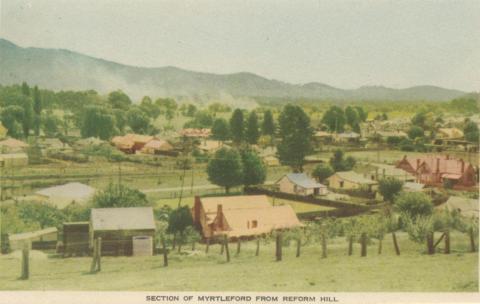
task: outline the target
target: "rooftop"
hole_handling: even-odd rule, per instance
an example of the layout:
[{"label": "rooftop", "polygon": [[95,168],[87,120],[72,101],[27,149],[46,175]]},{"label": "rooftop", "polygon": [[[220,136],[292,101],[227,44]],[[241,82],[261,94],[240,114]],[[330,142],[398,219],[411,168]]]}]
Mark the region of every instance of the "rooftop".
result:
[{"label": "rooftop", "polygon": [[131,208],[95,208],[91,210],[91,219],[92,229],[95,231],[105,231],[128,230],[149,230],[156,229],[152,207],[133,207]]}]

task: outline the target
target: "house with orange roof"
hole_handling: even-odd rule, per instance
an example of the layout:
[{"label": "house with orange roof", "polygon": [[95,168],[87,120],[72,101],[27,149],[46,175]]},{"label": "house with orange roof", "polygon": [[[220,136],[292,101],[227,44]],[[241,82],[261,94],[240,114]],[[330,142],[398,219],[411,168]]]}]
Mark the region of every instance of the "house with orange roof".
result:
[{"label": "house with orange roof", "polygon": [[230,238],[250,237],[269,233],[275,230],[284,229],[289,229],[303,226],[297,217],[291,206],[287,205],[281,206],[272,206],[265,195],[248,195],[246,196],[206,197],[201,198],[197,196],[192,210],[193,221],[201,231],[202,235],[206,238],[210,238],[220,235],[226,235]]},{"label": "house with orange roof", "polygon": [[438,185],[443,183],[448,180],[454,185],[469,187],[475,186],[477,183],[477,171],[471,164],[466,162],[462,159],[457,159],[447,155],[433,155],[424,157],[408,158],[405,154],[404,158],[397,163],[396,167],[404,170],[416,176],[418,182],[430,185]]},{"label": "house with orange roof", "polygon": [[116,136],[112,138],[111,143],[118,149],[126,153],[134,153],[142,149],[148,142],[152,141],[155,137],[147,135],[143,135],[131,133],[121,136]]}]

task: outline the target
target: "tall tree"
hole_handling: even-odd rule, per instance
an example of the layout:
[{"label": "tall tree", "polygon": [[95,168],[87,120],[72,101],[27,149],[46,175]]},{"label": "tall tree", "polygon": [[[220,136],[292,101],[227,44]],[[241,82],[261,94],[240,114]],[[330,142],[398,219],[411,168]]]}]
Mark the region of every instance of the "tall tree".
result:
[{"label": "tall tree", "polygon": [[26,138],[30,135],[30,131],[34,123],[34,115],[33,110],[32,99],[29,97],[23,99],[23,105],[22,103],[23,111],[24,111],[22,125],[24,136]]},{"label": "tall tree", "polygon": [[41,118],[42,107],[42,103],[40,93],[38,87],[39,86],[35,86],[33,92],[33,109],[35,114],[34,121],[34,126],[35,136],[39,136],[40,132]]},{"label": "tall tree", "polygon": [[467,121],[465,124],[464,129],[464,135],[466,140],[474,143],[478,143],[479,141],[479,129],[477,124],[471,121]]},{"label": "tall tree", "polygon": [[244,151],[242,154],[242,158],[244,174],[243,183],[245,186],[263,184],[266,178],[266,170],[264,165],[262,161],[255,152],[251,151]]},{"label": "tall tree", "polygon": [[124,207],[128,207],[149,206],[150,204],[145,194],[137,189],[130,188],[122,184],[118,184],[110,183],[105,190],[98,192],[93,198],[93,205],[97,208]]},{"label": "tall tree", "polygon": [[245,135],[247,142],[251,144],[256,144],[260,135],[259,131],[258,120],[257,116],[255,111],[252,111],[249,115],[247,122],[246,134]]},{"label": "tall tree", "polygon": [[318,180],[319,182],[323,182],[329,177],[334,174],[334,171],[330,165],[326,164],[320,164],[316,166],[312,173],[312,176]]},{"label": "tall tree", "polygon": [[26,82],[23,82],[21,86],[21,91],[23,95],[28,97],[29,95],[30,97],[30,88]]},{"label": "tall tree", "polygon": [[243,142],[244,138],[244,118],[242,110],[238,109],[235,109],[231,117],[230,122],[230,130],[232,137],[233,141],[238,144],[239,143]]},{"label": "tall tree", "polygon": [[262,134],[265,135],[274,136],[275,134],[275,124],[272,113],[270,110],[266,110],[268,111],[265,111],[262,124]]},{"label": "tall tree", "polygon": [[212,138],[217,140],[224,141],[229,139],[230,138],[230,134],[228,122],[225,119],[221,118],[217,118],[214,122],[211,130],[212,136]]},{"label": "tall tree", "polygon": [[301,107],[289,104],[285,106],[279,118],[279,132],[280,142],[277,147],[279,158],[282,164],[290,166],[295,171],[301,172],[303,170],[304,158],[312,150],[311,141],[313,130],[310,125],[310,120]]},{"label": "tall tree", "polygon": [[132,130],[133,132],[143,134],[147,133],[150,126],[150,120],[148,116],[142,111],[138,108],[134,107],[127,111],[126,115],[128,124]]},{"label": "tall tree", "polygon": [[346,122],[345,114],[342,108],[341,108],[337,106],[331,106],[324,114],[322,118],[321,122],[326,125],[331,132],[334,132],[339,133],[344,131],[344,126]]},{"label": "tall tree", "polygon": [[81,127],[81,134],[83,138],[92,137],[98,137],[104,140],[111,138],[117,131],[115,124],[115,118],[110,111],[105,108],[98,106],[87,106],[84,112],[83,119]]},{"label": "tall tree", "polygon": [[358,112],[353,107],[349,106],[347,106],[345,110],[345,116],[347,124],[356,132],[358,132],[360,128],[359,127],[360,119],[358,115]]},{"label": "tall tree", "polygon": [[112,108],[117,109],[128,110],[132,103],[132,102],[129,96],[122,91],[120,90],[119,90],[111,92],[108,96],[108,102]]},{"label": "tall tree", "polygon": [[225,187],[226,192],[228,193],[231,187],[241,185],[243,181],[244,176],[242,160],[240,155],[238,151],[234,149],[222,148],[216,152],[214,156],[209,162],[207,166],[208,179],[213,183],[220,186]]},{"label": "tall tree", "polygon": [[396,195],[401,191],[403,186],[403,182],[400,180],[393,177],[388,177],[381,179],[379,182],[379,191],[380,193],[383,197],[384,201],[392,203],[395,196]]}]

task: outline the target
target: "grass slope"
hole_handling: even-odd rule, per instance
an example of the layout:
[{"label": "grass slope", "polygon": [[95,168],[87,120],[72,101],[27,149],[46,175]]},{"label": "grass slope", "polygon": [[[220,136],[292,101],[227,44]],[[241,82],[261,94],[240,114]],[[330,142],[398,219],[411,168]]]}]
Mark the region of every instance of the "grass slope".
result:
[{"label": "grass slope", "polygon": [[205,255],[203,245],[198,245],[196,252],[186,251],[182,254],[174,253],[170,254],[170,266],[166,268],[162,267],[162,256],[144,257],[104,257],[102,261],[102,272],[95,274],[88,274],[91,258],[54,258],[31,261],[31,279],[27,281],[19,281],[20,261],[6,256],[0,257],[0,289],[5,290],[143,290],[186,291],[359,291],[367,292],[410,291],[437,291],[478,291],[478,253],[466,253],[468,249],[466,236],[454,233],[452,237],[453,254],[447,255],[439,253],[433,256],[422,254],[424,247],[409,241],[405,234],[399,234],[400,246],[403,254],[395,257],[390,238],[384,241],[384,253],[378,256],[376,244],[369,245],[368,256],[363,258],[359,256],[359,245],[355,244],[353,256],[346,256],[347,245],[343,237],[329,241],[328,258],[321,259],[320,245],[316,244],[304,247],[300,258],[295,258],[295,246],[284,247],[284,259],[280,262],[274,262],[274,244],[262,244],[260,256],[254,257],[255,242],[244,243],[239,257],[235,254],[236,244],[229,245],[233,261],[227,264],[219,253],[219,245],[212,245],[209,254]]}]

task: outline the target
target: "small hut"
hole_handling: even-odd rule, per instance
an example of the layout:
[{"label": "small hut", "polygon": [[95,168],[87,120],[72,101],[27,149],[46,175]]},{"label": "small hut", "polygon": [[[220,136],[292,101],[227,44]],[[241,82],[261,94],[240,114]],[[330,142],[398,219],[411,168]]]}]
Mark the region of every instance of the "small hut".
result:
[{"label": "small hut", "polygon": [[137,255],[145,255],[147,251],[151,256],[153,253],[153,243],[156,229],[152,207],[133,207],[131,208],[106,208],[92,209],[91,213],[89,233],[90,235],[90,245],[93,246],[93,240],[101,236],[102,240],[102,255]]},{"label": "small hut", "polygon": [[88,221],[84,222],[67,222],[63,223],[63,236],[64,256],[69,256],[73,255],[78,256],[82,256],[88,254],[89,250],[89,222]]}]

